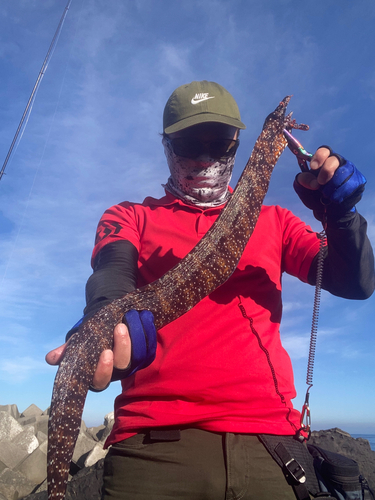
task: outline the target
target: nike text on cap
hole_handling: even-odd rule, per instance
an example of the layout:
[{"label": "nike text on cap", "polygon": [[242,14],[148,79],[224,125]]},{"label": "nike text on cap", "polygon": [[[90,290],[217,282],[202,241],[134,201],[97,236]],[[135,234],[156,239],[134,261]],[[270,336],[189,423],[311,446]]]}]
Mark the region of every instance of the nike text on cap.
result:
[{"label": "nike text on cap", "polygon": [[240,113],[236,102],[230,93],[220,85],[214,82],[202,81],[195,81],[179,87],[172,93],[165,106],[163,118],[163,129],[166,134],[172,133],[197,124],[207,122],[218,122],[233,126],[244,130],[246,127],[241,121]]}]

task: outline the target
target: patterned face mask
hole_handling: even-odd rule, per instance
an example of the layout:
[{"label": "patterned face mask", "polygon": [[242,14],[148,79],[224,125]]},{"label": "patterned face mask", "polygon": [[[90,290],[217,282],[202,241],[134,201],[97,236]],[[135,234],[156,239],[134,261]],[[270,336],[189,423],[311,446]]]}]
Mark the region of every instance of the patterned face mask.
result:
[{"label": "patterned face mask", "polygon": [[219,206],[226,202],[230,196],[228,186],[231,179],[235,159],[235,155],[217,160],[212,159],[205,155],[195,159],[190,159],[176,155],[167,141],[163,140],[164,150],[171,175],[167,183],[164,187],[174,195],[189,204],[204,207],[212,207]]}]

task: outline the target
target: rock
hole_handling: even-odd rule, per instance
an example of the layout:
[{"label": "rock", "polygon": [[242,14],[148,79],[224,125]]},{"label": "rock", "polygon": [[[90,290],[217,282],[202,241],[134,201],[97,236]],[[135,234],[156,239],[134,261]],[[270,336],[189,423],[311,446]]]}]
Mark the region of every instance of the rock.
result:
[{"label": "rock", "polygon": [[84,463],[84,467],[89,467],[93,465],[97,462],[105,457],[108,451],[108,450],[103,449],[103,442],[101,442],[96,444],[87,457]]},{"label": "rock", "polygon": [[41,491],[43,492],[38,492],[27,496],[20,500],[47,500],[48,498],[47,491]]},{"label": "rock", "polygon": [[48,424],[49,416],[47,415],[41,415],[36,417],[36,422],[33,424],[37,432],[39,431],[45,434],[46,436],[48,433]]},{"label": "rock", "polygon": [[39,445],[40,445],[48,439],[47,434],[43,433],[44,432],[37,431],[36,436],[37,440],[38,438]]},{"label": "rock", "polygon": [[78,437],[74,451],[72,462],[78,466],[79,468],[83,468],[85,464],[85,461],[89,454],[95,446],[96,442],[87,434],[81,430]]},{"label": "rock", "polygon": [[47,492],[47,479],[45,479],[45,481],[40,485],[39,486],[35,491],[35,493]]},{"label": "rock", "polygon": [[[16,405],[1,405],[0,410],[0,500],[15,500],[31,493],[34,498],[46,498],[47,450],[47,440],[49,409],[43,411],[33,404],[20,414]],[[78,481],[70,476],[68,493],[66,499],[73,498],[100,498],[100,492],[102,477],[102,467],[95,465],[106,455],[107,451],[103,449],[103,444],[113,425],[113,413],[109,413],[104,420],[104,424],[95,428],[88,429],[82,420],[81,427],[73,457],[71,469],[72,474],[77,473]]]},{"label": "rock", "polygon": [[327,430],[315,431],[312,432],[309,444],[314,444],[326,450],[341,454],[354,460],[358,463],[361,474],[366,478],[371,489],[375,490],[375,452],[371,450],[369,442],[362,438],[352,438],[348,433],[337,428]]},{"label": "rock", "polygon": [[49,418],[48,415],[39,415],[41,416],[21,417],[18,421],[23,427],[25,429],[28,427],[32,426],[34,427],[36,432],[41,431],[39,432],[43,432],[46,436],[48,433],[48,422]]},{"label": "rock", "polygon": [[104,427],[103,431],[98,434],[99,440],[104,443],[107,438],[109,435],[113,427],[114,423],[114,412],[111,412],[106,415],[105,414],[104,423]]},{"label": "rock", "polygon": [[106,427],[103,425],[102,425],[95,427],[87,428],[87,434],[91,436],[95,441],[100,441],[104,431]]},{"label": "rock", "polygon": [[102,459],[94,465],[90,467],[82,469],[79,473],[76,474],[68,484],[66,500],[101,500],[101,492],[103,480],[103,476],[104,460]]},{"label": "rock", "polygon": [[40,431],[47,434],[48,430],[48,422],[49,416],[39,408],[36,405],[32,404],[23,412],[18,420],[18,423],[25,427],[28,426],[33,425],[36,431]]},{"label": "rock", "polygon": [[86,433],[87,429],[85,422],[83,420],[81,421],[80,432],[82,433]]},{"label": "rock", "polygon": [[0,454],[0,458],[1,462],[11,469],[14,470],[18,464],[39,447],[39,443],[35,435],[34,427],[30,427],[17,434],[12,440],[5,439],[1,441]]},{"label": "rock", "polygon": [[32,425],[36,423],[36,418],[35,416],[27,417],[22,417],[22,416],[18,419],[18,423],[24,427],[29,426],[27,425]]},{"label": "rock", "polygon": [[22,412],[21,417],[21,418],[26,417],[34,417],[41,416],[43,412],[43,411],[34,404],[31,404],[27,409]]},{"label": "rock", "polygon": [[[103,474],[104,460],[100,460],[95,465],[83,469],[74,476],[68,484],[65,500],[101,500],[101,491],[103,479]],[[43,491],[26,496],[23,500],[47,500],[47,491]]]},{"label": "rock", "polygon": [[35,485],[18,472],[10,470],[11,469],[7,468],[0,475],[0,494],[4,496],[6,500],[17,500],[18,498],[22,498],[26,495],[30,494],[34,489]]},{"label": "rock", "polygon": [[105,415],[104,420],[104,425],[109,428],[112,429],[114,422],[114,413],[113,411]]},{"label": "rock", "polygon": [[12,439],[12,443],[18,447],[22,450],[25,450],[30,455],[34,450],[38,448],[39,442],[35,434],[35,428],[32,426],[26,429],[21,433],[17,435]]},{"label": "rock", "polygon": [[22,426],[17,422],[17,420],[8,413],[4,411],[0,411],[0,442],[4,440],[10,440],[18,434],[22,432],[23,430]]},{"label": "rock", "polygon": [[15,444],[10,441],[2,441],[0,448],[0,460],[5,464],[7,468],[11,469],[15,468],[18,464],[26,458],[29,454],[25,448],[20,448]]},{"label": "rock", "polygon": [[20,416],[17,405],[13,404],[9,405],[0,405],[0,412],[3,411],[7,413],[15,419],[17,420]]},{"label": "rock", "polygon": [[47,475],[47,459],[46,448],[45,451],[42,447],[38,447],[19,464],[17,466],[14,470],[20,473],[31,482],[32,482],[34,486],[42,483],[46,479]]}]

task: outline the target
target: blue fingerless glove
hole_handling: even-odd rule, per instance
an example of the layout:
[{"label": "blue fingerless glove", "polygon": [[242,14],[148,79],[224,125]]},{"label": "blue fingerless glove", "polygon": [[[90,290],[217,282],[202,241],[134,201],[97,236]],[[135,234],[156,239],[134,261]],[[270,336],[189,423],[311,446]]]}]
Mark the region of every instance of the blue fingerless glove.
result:
[{"label": "blue fingerless glove", "polygon": [[298,174],[294,182],[294,189],[301,200],[309,209],[313,210],[314,215],[318,220],[322,221],[326,215],[328,222],[336,222],[340,220],[347,221],[353,217],[355,213],[355,206],[360,200],[365,189],[366,179],[358,170],[355,165],[333,151],[327,146],[321,146],[330,150],[330,156],[336,156],[340,163],[339,167],[334,174],[331,180],[317,190],[311,190],[300,185],[297,180]]},{"label": "blue fingerless glove", "polygon": [[[114,368],[111,380],[114,381],[120,380],[128,377],[137,371],[150,365],[156,357],[157,335],[152,312],[147,310],[140,311],[130,310],[123,316],[123,322],[127,325],[131,341],[131,360],[127,369],[120,369]],[[66,336],[66,341],[75,333],[76,333],[81,325],[87,319],[84,315],[71,329]],[[102,392],[92,387],[89,388],[94,392]]]},{"label": "blue fingerless glove", "polygon": [[127,369],[120,369],[114,368],[112,377],[112,381],[124,379],[141,369],[145,368],[151,364],[155,359],[157,342],[156,329],[154,323],[154,318],[152,312],[147,310],[140,311],[130,310],[123,316],[123,322],[127,325],[131,341],[131,360]]}]

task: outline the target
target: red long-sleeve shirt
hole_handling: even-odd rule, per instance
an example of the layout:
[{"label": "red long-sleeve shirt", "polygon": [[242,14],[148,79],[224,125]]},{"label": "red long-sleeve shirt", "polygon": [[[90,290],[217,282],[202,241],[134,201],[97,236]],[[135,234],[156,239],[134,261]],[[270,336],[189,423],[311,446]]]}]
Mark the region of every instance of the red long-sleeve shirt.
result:
[{"label": "red long-sleeve shirt", "polygon": [[[263,206],[257,225],[236,270],[227,282],[182,316],[159,330],[156,359],[149,367],[122,381],[123,393],[115,399],[115,424],[106,446],[131,436],[139,429],[160,426],[193,426],[212,431],[250,433],[293,434],[299,427],[300,413],[291,406],[295,393],[291,361],[280,340],[279,329],[282,314],[281,283],[282,272],[286,272],[306,282],[311,263],[319,248],[319,241],[316,234],[289,211],[276,206]],[[212,225],[223,207],[203,209],[185,204],[168,193],[161,200],[148,198],[141,204],[124,202],[107,210],[99,223],[93,260],[104,245],[123,239],[130,241],[138,251],[138,286],[142,286],[159,278],[189,252]]]}]

